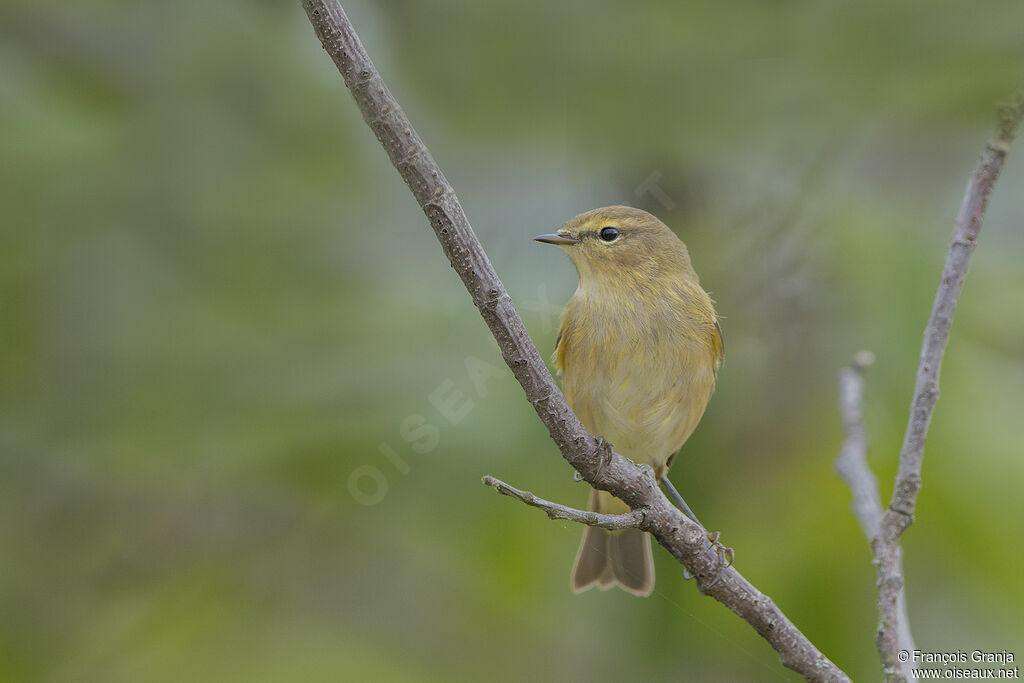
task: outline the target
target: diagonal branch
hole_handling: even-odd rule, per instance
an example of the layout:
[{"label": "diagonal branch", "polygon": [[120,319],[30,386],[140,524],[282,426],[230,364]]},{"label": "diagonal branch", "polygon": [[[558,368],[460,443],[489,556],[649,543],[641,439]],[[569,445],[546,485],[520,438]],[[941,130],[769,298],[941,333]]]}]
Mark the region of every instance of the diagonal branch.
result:
[{"label": "diagonal branch", "polygon": [[375,68],[337,0],[302,0],[303,7],[320,41],[337,66],[364,118],[425,212],[448,259],[464,283],[496,341],[505,360],[568,463],[593,487],[608,491],[645,516],[639,528],[652,534],[698,580],[701,591],[721,602],[747,622],[775,649],[784,665],[813,681],[849,681],[848,677],[808,640],[769,598],[756,589],[732,567],[720,573],[718,555],[704,531],[673,506],[660,491],[651,468],[639,466],[604,447],[583,426],[566,401],[528,335],[522,321],[476,237],[453,190]]},{"label": "diagonal branch", "polygon": [[904,583],[900,561],[900,538],[912,522],[920,485],[924,445],[932,413],[938,397],[939,370],[950,333],[954,309],[965,279],[970,258],[974,250],[988,201],[1024,112],[1024,91],[1016,93],[1012,101],[1001,107],[994,137],[989,141],[970,180],[958,214],[951,243],[924,336],[908,424],[900,454],[898,471],[891,500],[881,519],[878,533],[873,542],[878,571],[880,620],[877,641],[887,681],[905,680],[896,670],[900,616],[898,609],[899,597]]},{"label": "diagonal branch", "polygon": [[[850,488],[853,496],[851,508],[870,545],[877,534],[883,513],[878,481],[867,462],[867,452],[868,442],[862,414],[863,376],[868,367],[875,361],[870,351],[862,351],[855,354],[851,364],[841,369],[838,378],[838,402],[845,435],[840,453],[835,462],[837,472]],[[905,591],[901,588],[898,598],[898,637],[899,649],[913,652],[916,648],[910,629]],[[903,677],[911,676],[911,665],[909,661],[899,663]],[[902,571],[902,552],[897,548],[896,566]]]}]

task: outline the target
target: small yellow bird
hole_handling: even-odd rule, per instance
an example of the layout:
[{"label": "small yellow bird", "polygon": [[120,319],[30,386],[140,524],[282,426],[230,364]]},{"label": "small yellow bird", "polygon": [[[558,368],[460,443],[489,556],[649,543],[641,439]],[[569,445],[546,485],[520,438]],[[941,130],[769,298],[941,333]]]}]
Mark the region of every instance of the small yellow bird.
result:
[{"label": "small yellow bird", "polygon": [[[583,213],[570,220],[557,233],[538,236],[535,240],[564,247],[578,271],[579,285],[563,311],[554,360],[568,402],[589,432],[605,437],[617,452],[637,462],[651,465],[659,479],[666,474],[677,452],[695,429],[713,393],[717,372],[724,357],[724,343],[712,300],[702,288],[684,243],[662,222],[646,211],[624,206],[610,206]],[[576,593],[596,585],[603,590],[615,586],[642,597],[651,594],[655,582],[649,535],[638,530],[611,531],[589,526],[585,531],[572,574],[572,588]],[[605,491],[592,490],[588,509],[612,515],[629,511],[627,505]]]}]

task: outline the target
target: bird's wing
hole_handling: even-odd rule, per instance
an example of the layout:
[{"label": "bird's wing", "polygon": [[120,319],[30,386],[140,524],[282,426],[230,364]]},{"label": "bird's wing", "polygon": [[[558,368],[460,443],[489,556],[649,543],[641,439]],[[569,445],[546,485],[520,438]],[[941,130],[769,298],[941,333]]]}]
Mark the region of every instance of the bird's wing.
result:
[{"label": "bird's wing", "polygon": [[724,364],[725,356],[725,346],[724,337],[718,319],[715,320],[716,336],[713,341],[713,345],[717,353],[717,357],[715,366],[716,374],[718,369]]},{"label": "bird's wing", "polygon": [[553,356],[553,361],[556,371],[556,375],[561,377],[564,367],[565,351],[562,342],[564,335],[564,321],[559,330],[555,344],[555,350]]}]

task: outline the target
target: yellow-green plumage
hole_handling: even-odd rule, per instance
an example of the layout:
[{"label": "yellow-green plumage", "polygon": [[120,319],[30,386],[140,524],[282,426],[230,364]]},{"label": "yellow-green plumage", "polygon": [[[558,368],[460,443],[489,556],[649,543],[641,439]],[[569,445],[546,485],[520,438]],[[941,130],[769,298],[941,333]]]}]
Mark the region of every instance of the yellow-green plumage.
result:
[{"label": "yellow-green plumage", "polygon": [[[629,207],[616,206],[593,210],[570,220],[558,233],[579,274],[579,287],[564,309],[555,357],[567,401],[590,432],[603,436],[621,454],[639,463],[651,465],[659,476],[666,473],[672,459],[696,427],[713,392],[717,371],[723,356],[723,344],[713,305],[692,267],[686,247],[670,229],[649,213]],[[573,574],[573,590],[617,585],[641,596],[653,590],[653,569],[649,539],[640,531],[611,532],[591,527],[586,530]],[[625,513],[626,505],[605,492],[593,492],[590,508],[605,513]],[[602,239],[601,230],[612,227],[619,235],[613,240]]]}]

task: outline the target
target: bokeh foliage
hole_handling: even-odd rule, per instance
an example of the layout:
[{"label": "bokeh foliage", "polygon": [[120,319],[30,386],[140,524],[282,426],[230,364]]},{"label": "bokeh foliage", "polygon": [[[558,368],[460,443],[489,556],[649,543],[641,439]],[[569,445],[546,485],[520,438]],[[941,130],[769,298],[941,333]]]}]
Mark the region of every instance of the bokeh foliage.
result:
[{"label": "bokeh foliage", "polygon": [[[509,374],[480,385],[466,370],[469,356],[500,369],[497,351],[410,196],[362,121],[296,2],[138,3],[104,0],[49,6],[14,0],[0,8],[0,626],[0,681],[675,680],[793,680],[751,629],[681,580],[678,565],[657,551],[658,591],[647,601],[617,593],[570,595],[567,576],[581,531],[497,497],[478,483],[486,472],[568,504],[586,500]],[[528,239],[593,206],[628,202],[654,211],[680,233],[724,318],[728,356],[712,406],[675,467],[674,478],[694,509],[737,550],[737,566],[855,679],[875,679],[873,566],[832,465],[841,437],[834,401],[836,369],[861,347],[876,351],[865,405],[874,465],[887,498],[909,401],[919,344],[963,185],[989,129],[994,103],[1024,81],[1024,3],[989,1],[521,3],[394,0],[345,4],[369,51],[459,193],[478,233],[545,355],[553,346],[558,311],[576,278],[565,256]],[[910,606],[919,647],[931,650],[1021,648],[1024,454],[1018,432],[1024,384],[1024,150],[1016,149],[999,183],[957,316],[928,447],[917,523],[905,537]],[[388,487],[378,505],[360,505],[350,491],[350,474],[360,466],[378,468]],[[436,430],[437,447],[420,454],[404,436],[423,423]],[[472,408],[455,425],[438,411],[436,394]],[[666,198],[635,193],[653,175]]]}]

